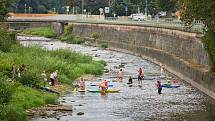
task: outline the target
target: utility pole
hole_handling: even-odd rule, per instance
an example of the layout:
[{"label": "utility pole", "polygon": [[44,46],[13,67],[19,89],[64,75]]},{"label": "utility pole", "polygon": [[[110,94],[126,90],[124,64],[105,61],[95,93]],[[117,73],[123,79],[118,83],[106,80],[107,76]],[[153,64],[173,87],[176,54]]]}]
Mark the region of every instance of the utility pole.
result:
[{"label": "utility pole", "polygon": [[26,15],[26,10],[27,4],[25,4],[25,11],[24,9],[25,13]]},{"label": "utility pole", "polygon": [[146,0],[146,4],[145,11],[145,15],[148,16],[148,6],[147,3],[148,5],[147,1],[148,0]]},{"label": "utility pole", "polygon": [[84,5],[84,0],[82,0],[82,17],[84,13],[84,11],[83,13]]}]

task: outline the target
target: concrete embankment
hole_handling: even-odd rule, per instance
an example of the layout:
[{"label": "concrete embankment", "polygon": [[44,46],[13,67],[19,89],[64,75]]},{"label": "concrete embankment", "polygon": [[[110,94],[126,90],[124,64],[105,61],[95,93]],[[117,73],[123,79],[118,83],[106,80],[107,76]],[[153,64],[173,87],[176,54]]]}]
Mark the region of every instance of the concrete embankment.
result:
[{"label": "concrete embankment", "polygon": [[88,38],[88,40],[94,40],[90,37],[92,37],[93,33],[98,33],[101,37],[96,41],[100,44],[103,43],[107,43],[111,47],[122,49],[130,51],[134,54],[139,55],[148,59],[149,60],[159,64],[160,63],[165,64],[167,70],[173,73],[181,78],[185,80],[205,93],[215,99],[215,75],[210,73],[208,67],[208,56],[201,41],[201,34],[184,32],[176,30],[171,30],[159,28],[154,28],[138,26],[117,25],[103,24],[76,23],[74,23],[73,33]]}]

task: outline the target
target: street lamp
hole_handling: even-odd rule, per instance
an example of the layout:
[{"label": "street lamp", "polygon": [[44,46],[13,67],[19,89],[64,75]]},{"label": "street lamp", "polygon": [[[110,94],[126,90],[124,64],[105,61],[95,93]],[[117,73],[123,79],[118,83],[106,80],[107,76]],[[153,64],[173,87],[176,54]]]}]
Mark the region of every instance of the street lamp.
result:
[{"label": "street lamp", "polygon": [[25,4],[25,13],[26,15],[26,10],[27,4]]},{"label": "street lamp", "polygon": [[148,9],[147,0],[146,0],[146,4],[145,11],[145,15],[148,16]]},{"label": "street lamp", "polygon": [[29,5],[29,15],[31,12],[31,7]]}]

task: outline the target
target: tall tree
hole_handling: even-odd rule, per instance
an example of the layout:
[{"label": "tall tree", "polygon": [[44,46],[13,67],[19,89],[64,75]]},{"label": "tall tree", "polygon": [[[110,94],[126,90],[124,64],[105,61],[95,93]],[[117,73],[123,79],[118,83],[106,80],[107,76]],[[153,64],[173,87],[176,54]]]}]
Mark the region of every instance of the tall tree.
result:
[{"label": "tall tree", "polygon": [[213,0],[179,0],[181,4],[181,14],[182,20],[186,22],[188,25],[192,25],[193,21],[195,20],[199,20],[203,22],[205,26],[205,34],[203,38],[203,42],[206,50],[207,50],[209,57],[211,71],[215,72],[215,1]]},{"label": "tall tree", "polygon": [[157,1],[157,6],[158,10],[162,11],[166,11],[167,13],[167,17],[171,17],[172,12],[174,12],[175,11],[177,7],[176,8],[177,4],[177,0],[157,0],[156,3]]},{"label": "tall tree", "polygon": [[13,0],[1,0],[0,3],[0,21],[2,21],[6,19],[9,8],[8,10],[9,6],[10,8],[11,3]]}]

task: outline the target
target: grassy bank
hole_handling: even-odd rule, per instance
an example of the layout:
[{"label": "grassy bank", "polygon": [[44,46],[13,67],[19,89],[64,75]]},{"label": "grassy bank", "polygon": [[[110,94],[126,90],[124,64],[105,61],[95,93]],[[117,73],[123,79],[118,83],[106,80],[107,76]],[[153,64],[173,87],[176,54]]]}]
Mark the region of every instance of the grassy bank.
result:
[{"label": "grassy bank", "polygon": [[[60,84],[64,84],[71,85],[73,80],[85,74],[99,75],[103,73],[105,62],[101,61],[93,61],[92,57],[71,51],[72,50],[61,50],[51,51],[40,48],[36,46],[32,47],[23,47],[15,42],[11,41],[12,39],[8,32],[4,31],[0,31],[0,78],[0,121],[23,121],[27,120],[26,114],[25,110],[33,107],[37,107],[42,106],[46,104],[54,103],[57,99],[57,95],[52,94],[43,92],[35,88],[43,86],[43,82],[41,76],[42,71],[46,70],[47,77],[49,78],[51,72],[58,69],[58,79]],[[16,71],[23,63],[26,67],[24,71],[20,77],[12,74],[12,65],[15,64]],[[5,80],[13,77],[13,82],[9,82]]]},{"label": "grassy bank", "polygon": [[70,26],[65,27],[65,31],[63,35],[57,36],[57,34],[49,27],[45,27],[35,28],[27,29],[21,32],[21,34],[27,35],[40,36],[46,37],[49,38],[56,38],[63,42],[65,42],[71,44],[79,44],[84,43],[84,39],[81,37],[77,36],[72,33],[73,26],[72,25],[68,25]]},{"label": "grassy bank", "polygon": [[50,38],[56,38],[57,36],[57,34],[50,28],[52,27],[38,27],[40,28],[35,28],[27,29],[21,32],[23,34],[28,35],[32,35],[45,37]]},{"label": "grassy bank", "polygon": [[10,100],[7,105],[3,106],[4,107],[0,109],[1,113],[0,114],[0,120],[7,121],[25,121],[27,120],[27,116],[25,110],[34,107],[39,107],[48,104],[54,104],[56,101],[58,97],[58,96],[53,94],[42,92],[42,91],[27,87],[24,87],[22,84],[18,83],[13,84],[15,85],[11,85],[13,89],[12,90],[13,92]]}]

